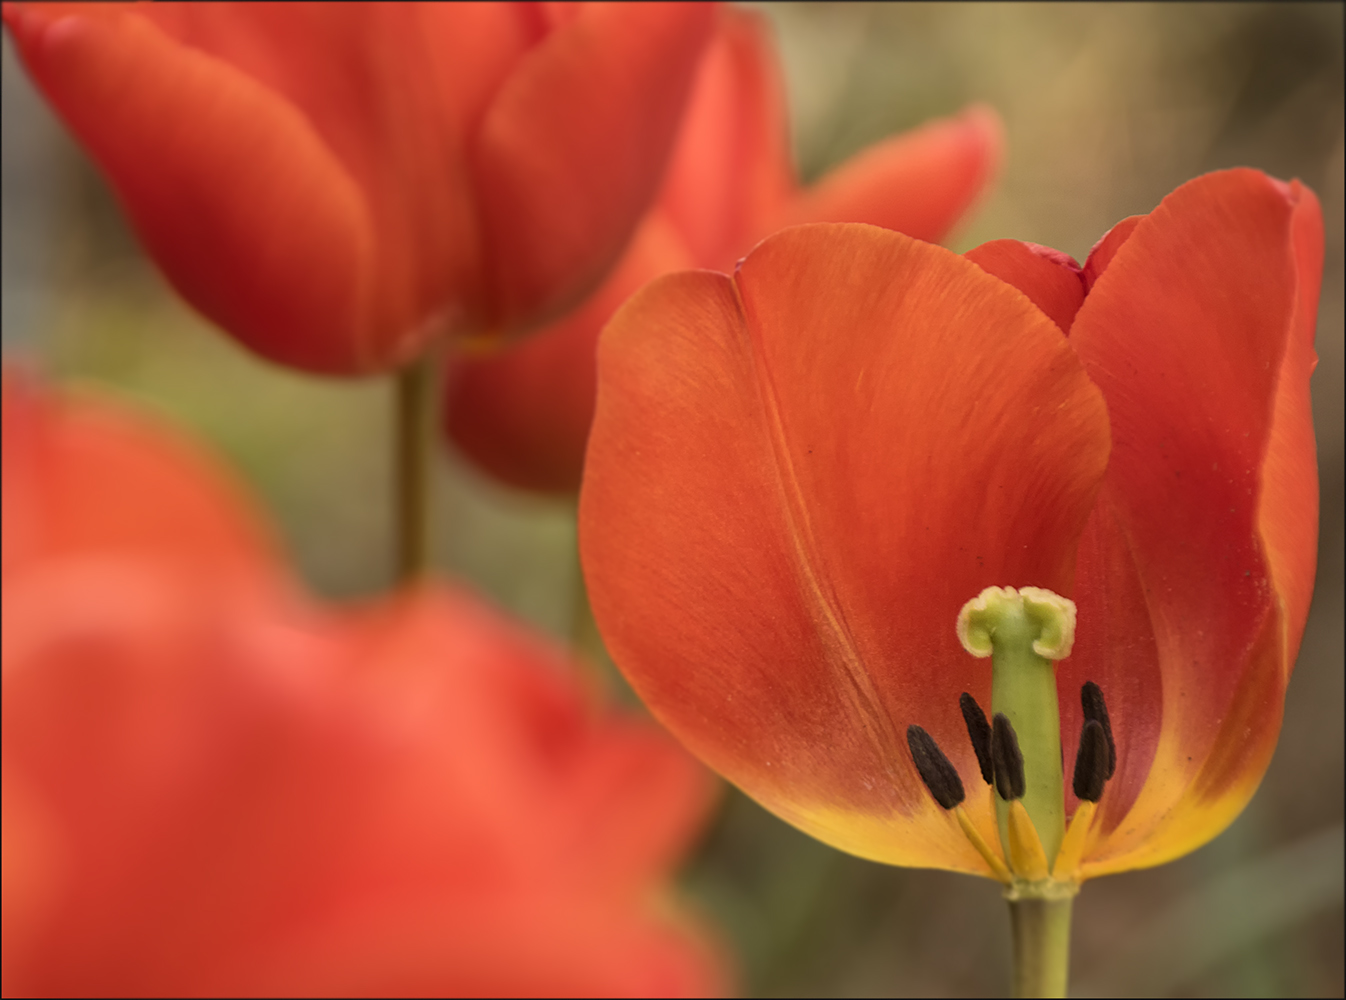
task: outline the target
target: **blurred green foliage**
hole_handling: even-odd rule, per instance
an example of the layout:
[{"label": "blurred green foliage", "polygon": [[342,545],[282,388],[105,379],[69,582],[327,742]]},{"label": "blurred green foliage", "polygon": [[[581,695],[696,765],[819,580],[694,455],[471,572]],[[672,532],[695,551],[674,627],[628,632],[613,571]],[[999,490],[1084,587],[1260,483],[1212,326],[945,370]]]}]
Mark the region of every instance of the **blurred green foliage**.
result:
[{"label": "blurred green foliage", "polygon": [[[951,244],[958,251],[1006,235],[1055,246],[1081,259],[1114,221],[1149,210],[1175,186],[1206,170],[1244,164],[1308,183],[1321,197],[1328,228],[1314,393],[1323,498],[1319,582],[1278,750],[1258,797],[1228,832],[1208,847],[1167,867],[1090,882],[1076,904],[1072,986],[1077,995],[1200,996],[1338,996],[1343,994],[1343,385],[1343,127],[1342,5],[1282,4],[796,4],[763,7],[776,24],[787,71],[800,173],[810,180],[870,142],[976,100],[995,106],[1007,123],[1008,156],[1000,182]],[[57,377],[97,380],[169,413],[214,443],[267,504],[301,572],[317,590],[340,599],[375,592],[389,581],[390,385],[315,380],[264,365],[209,329],[174,299],[136,249],[102,183],[34,99],[5,42],[5,349]],[[722,927],[749,995],[1003,995],[1008,983],[1008,925],[997,887],[980,879],[875,866],[816,844],[732,791],[685,875],[686,892]],[[447,454],[439,470],[437,563],[543,629],[568,639],[583,618],[571,506],[506,491]]]}]

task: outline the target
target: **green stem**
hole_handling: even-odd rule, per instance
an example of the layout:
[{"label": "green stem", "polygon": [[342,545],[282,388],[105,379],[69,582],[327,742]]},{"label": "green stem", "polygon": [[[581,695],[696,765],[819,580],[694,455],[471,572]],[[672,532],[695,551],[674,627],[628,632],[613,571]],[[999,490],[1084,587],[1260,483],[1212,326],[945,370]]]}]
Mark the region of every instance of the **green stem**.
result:
[{"label": "green stem", "polygon": [[437,352],[430,351],[398,373],[396,380],[396,416],[395,425],[396,447],[396,579],[399,584],[411,582],[425,575],[430,567],[430,526],[432,466],[434,442],[434,416],[437,386]]},{"label": "green stem", "polygon": [[1012,924],[1013,982],[1012,996],[1018,998],[1062,998],[1067,996],[1070,928],[1072,898],[1059,899],[1028,899],[1014,900],[1009,903]]}]

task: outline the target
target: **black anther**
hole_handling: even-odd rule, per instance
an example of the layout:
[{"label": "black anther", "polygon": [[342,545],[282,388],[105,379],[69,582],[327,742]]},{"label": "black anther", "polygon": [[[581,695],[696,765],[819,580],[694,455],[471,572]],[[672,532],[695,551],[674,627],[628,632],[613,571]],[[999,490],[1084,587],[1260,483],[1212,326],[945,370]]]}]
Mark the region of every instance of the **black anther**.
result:
[{"label": "black anther", "polygon": [[993,770],[991,752],[991,728],[982,710],[971,694],[965,692],[960,695],[960,706],[972,746],[976,755],[983,780],[989,785],[993,783]]},{"label": "black anther", "polygon": [[995,787],[1001,798],[1008,801],[1022,798],[1026,789],[1023,759],[1015,732],[1007,717],[1002,713],[996,713],[993,718],[992,733],[992,753]]},{"label": "black anther", "polygon": [[1092,681],[1088,681],[1081,688],[1081,702],[1084,718],[1099,723],[1105,736],[1107,748],[1106,778],[1110,779],[1116,771],[1116,749],[1108,713],[1102,692],[1098,685]]},{"label": "black anther", "polygon": [[959,805],[965,798],[963,785],[955,768],[938,746],[934,739],[919,725],[909,725],[907,732],[907,741],[913,760],[922,780],[940,806],[947,811]]},{"label": "black anther", "polygon": [[1109,749],[1104,728],[1097,720],[1092,719],[1085,722],[1081,732],[1080,742],[1075,764],[1073,780],[1073,790],[1079,799],[1097,802],[1101,796],[1108,774]]}]

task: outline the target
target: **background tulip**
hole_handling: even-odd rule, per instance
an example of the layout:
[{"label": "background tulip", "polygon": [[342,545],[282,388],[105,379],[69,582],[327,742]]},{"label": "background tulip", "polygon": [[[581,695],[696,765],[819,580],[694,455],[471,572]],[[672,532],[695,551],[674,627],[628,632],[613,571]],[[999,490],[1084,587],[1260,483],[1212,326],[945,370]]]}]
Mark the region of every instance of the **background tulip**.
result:
[{"label": "background tulip", "polygon": [[784,87],[767,24],[754,12],[726,8],[703,60],[662,189],[626,254],[605,284],[572,314],[505,352],[453,359],[447,377],[445,416],[446,433],[470,458],[504,482],[527,489],[567,493],[578,489],[596,388],[594,354],[600,330],[620,304],[644,283],[664,273],[697,266],[726,271],[759,240],[785,225],[806,221],[866,221],[930,241],[942,239],[986,187],[1001,156],[1001,127],[995,113],[980,105],[869,147],[810,186],[800,186],[790,148]]},{"label": "background tulip", "polygon": [[438,332],[491,337],[547,319],[592,290],[621,251],[655,190],[714,10],[706,5],[402,4],[167,4],[145,5],[5,5],[5,19],[29,72],[110,181],[145,246],[183,297],[232,336],[271,360],[315,372],[353,376],[388,369],[414,358]]},{"label": "background tulip", "polygon": [[580,688],[565,657],[459,590],[434,585],[378,604],[332,613],[306,603],[271,556],[265,533],[225,478],[195,450],[148,420],[102,402],[56,398],[6,377],[4,409],[4,991],[33,995],[180,994],[689,995],[722,990],[719,966],[700,930],[668,904],[665,878],[709,805],[705,774],[649,724],[604,707]]},{"label": "background tulip", "polygon": [[[1322,259],[1322,216],[1311,190],[1238,169],[1197,178],[1102,240],[1083,270],[1055,251],[1018,244],[955,254],[868,226],[801,226],[764,241],[734,275],[675,274],[648,287],[619,312],[600,343],[600,394],[580,504],[581,551],[596,618],[615,660],[655,713],[704,760],[780,816],[836,847],[888,863],[991,873],[948,812],[932,799],[901,736],[914,724],[926,729],[972,786],[978,769],[958,706],[962,690],[990,705],[991,671],[962,651],[953,627],[962,605],[989,586],[1039,587],[1073,597],[1079,609],[1075,650],[1057,671],[1065,774],[1073,772],[1081,685],[1094,680],[1107,696],[1117,760],[1072,880],[1168,861],[1216,836],[1247,803],[1270,759],[1313,585],[1318,489],[1307,393]],[[989,794],[969,795],[965,811],[994,843]]]}]

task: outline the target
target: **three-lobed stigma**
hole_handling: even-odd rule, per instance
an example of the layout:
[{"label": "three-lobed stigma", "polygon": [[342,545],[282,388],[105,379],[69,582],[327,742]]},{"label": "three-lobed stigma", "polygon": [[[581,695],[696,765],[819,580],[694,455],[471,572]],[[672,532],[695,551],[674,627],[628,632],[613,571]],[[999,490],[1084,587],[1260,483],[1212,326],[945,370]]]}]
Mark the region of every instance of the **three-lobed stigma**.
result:
[{"label": "three-lobed stigma", "polygon": [[963,647],[973,656],[984,658],[994,655],[997,637],[1007,637],[1013,632],[1027,630],[1032,632],[1031,642],[1033,652],[1046,659],[1057,660],[1068,657],[1073,647],[1076,622],[1076,607],[1073,601],[1041,588],[989,587],[964,604],[957,617],[956,630]]}]

